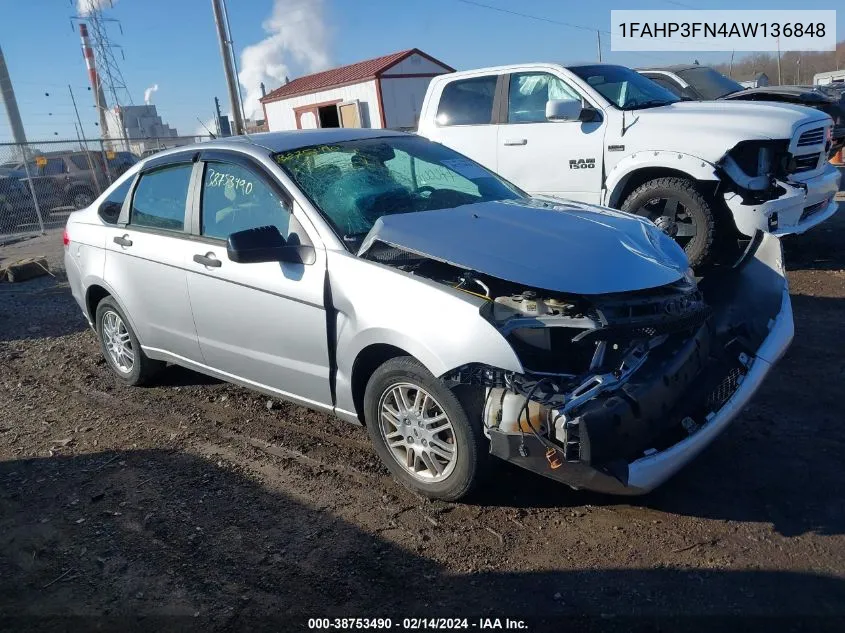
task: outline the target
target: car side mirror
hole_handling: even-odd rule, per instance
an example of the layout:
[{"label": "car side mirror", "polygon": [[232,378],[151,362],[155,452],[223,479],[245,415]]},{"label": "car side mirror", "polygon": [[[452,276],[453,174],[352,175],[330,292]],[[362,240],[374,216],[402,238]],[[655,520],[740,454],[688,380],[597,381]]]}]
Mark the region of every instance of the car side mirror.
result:
[{"label": "car side mirror", "polygon": [[599,119],[599,114],[597,110],[591,106],[583,104],[579,101],[552,99],[547,101],[545,111],[546,119],[550,121],[571,121],[590,122]]},{"label": "car side mirror", "polygon": [[317,260],[314,247],[299,244],[286,242],[276,226],[270,225],[245,230],[230,234],[227,241],[227,253],[230,260],[237,263],[283,262],[285,263],[312,264]]}]

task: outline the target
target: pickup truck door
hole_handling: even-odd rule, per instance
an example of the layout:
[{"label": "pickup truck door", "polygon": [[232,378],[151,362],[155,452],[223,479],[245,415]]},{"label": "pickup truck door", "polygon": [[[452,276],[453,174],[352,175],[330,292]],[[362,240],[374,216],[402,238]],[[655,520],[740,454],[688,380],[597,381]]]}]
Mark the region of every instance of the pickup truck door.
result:
[{"label": "pickup truck door", "polygon": [[548,121],[545,116],[546,101],[553,99],[585,101],[577,90],[552,73],[543,71],[525,71],[504,76],[503,97],[502,120],[498,130],[497,171],[504,177],[530,193],[561,196],[569,199],[599,204],[601,196],[604,136],[606,127],[604,117],[592,122],[568,121]]},{"label": "pickup truck door", "polygon": [[437,100],[437,108],[433,123],[428,123],[423,135],[433,141],[441,143],[469,157],[493,171],[497,171],[497,140],[498,128],[494,105],[499,75],[485,75],[447,82],[438,96],[434,93],[433,98]]}]

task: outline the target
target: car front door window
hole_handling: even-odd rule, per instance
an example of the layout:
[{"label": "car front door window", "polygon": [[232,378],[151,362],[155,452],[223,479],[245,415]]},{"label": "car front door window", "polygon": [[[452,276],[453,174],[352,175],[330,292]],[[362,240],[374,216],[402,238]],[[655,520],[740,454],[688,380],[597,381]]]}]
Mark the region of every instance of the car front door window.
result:
[{"label": "car front door window", "polygon": [[508,123],[546,122],[545,110],[547,101],[552,100],[581,101],[581,97],[559,78],[548,73],[516,73],[510,76],[508,96]]},{"label": "car front door window", "polygon": [[276,226],[286,239],[290,232],[291,214],[289,204],[280,198],[255,172],[235,164],[208,162],[205,168],[201,201],[201,232],[203,236],[225,240],[232,233],[262,226]]}]

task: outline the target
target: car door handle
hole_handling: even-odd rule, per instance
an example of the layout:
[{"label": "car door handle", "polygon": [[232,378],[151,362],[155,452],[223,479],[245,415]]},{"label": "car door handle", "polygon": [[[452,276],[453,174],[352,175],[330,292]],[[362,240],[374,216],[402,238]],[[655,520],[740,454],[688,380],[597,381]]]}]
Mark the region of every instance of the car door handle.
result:
[{"label": "car door handle", "polygon": [[113,239],[114,243],[118,244],[124,247],[132,246],[133,243],[131,239],[128,238],[128,234],[123,236],[115,236]]},{"label": "car door handle", "polygon": [[512,138],[508,139],[505,139],[503,143],[506,146],[519,146],[527,144],[527,139],[523,138],[518,139],[516,138]]},{"label": "car door handle", "polygon": [[222,263],[221,261],[217,259],[211,254],[206,255],[198,254],[193,255],[193,261],[208,267],[221,267]]}]

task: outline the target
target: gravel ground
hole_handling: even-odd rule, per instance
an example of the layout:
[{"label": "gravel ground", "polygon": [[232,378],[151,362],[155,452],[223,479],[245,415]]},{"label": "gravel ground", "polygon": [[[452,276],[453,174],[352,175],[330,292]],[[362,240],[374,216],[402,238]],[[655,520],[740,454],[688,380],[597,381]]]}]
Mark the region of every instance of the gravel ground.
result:
[{"label": "gravel ground", "polygon": [[845,446],[843,324],[845,313],[845,212],[821,227],[785,243],[796,324],[796,342],[745,412],[709,450],[661,489],[644,498],[623,499],[578,492],[503,464],[479,496],[463,505],[427,501],[395,485],[377,459],[363,430],[316,413],[267,398],[179,368],[168,368],[153,388],[124,388],[113,380],[62,276],[59,232],[0,248],[0,259],[45,253],[57,275],[0,287],[0,629],[36,628],[105,628],[230,630],[246,628],[286,630],[314,616],[484,616],[527,619],[532,631],[576,625],[582,630],[745,628],[839,630],[845,625],[845,512],[842,459]]}]

